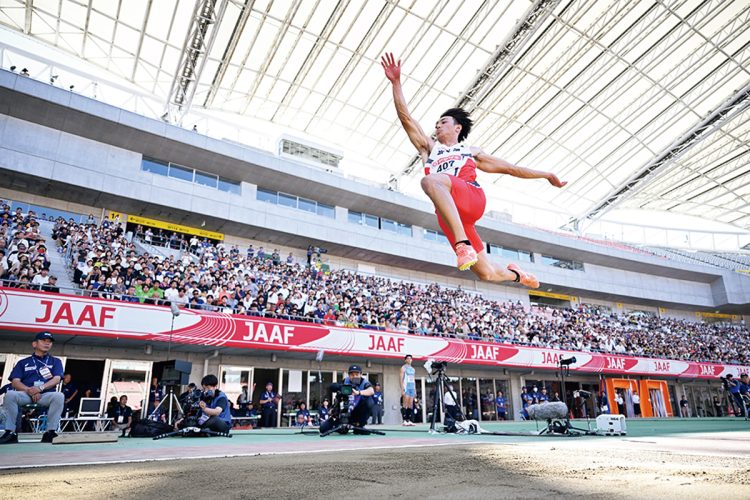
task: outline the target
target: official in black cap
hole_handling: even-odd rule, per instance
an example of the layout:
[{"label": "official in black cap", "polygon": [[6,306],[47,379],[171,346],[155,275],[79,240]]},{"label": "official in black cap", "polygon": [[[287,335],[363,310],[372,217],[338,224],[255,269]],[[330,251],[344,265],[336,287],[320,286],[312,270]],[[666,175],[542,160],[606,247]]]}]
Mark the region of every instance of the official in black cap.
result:
[{"label": "official in black cap", "polygon": [[266,384],[266,390],[261,394],[259,402],[261,406],[261,420],[260,425],[263,427],[276,427],[278,424],[277,410],[281,395],[273,390],[273,383],[269,381]]},{"label": "official in black cap", "polygon": [[0,438],[0,444],[9,444],[18,442],[15,426],[19,407],[25,405],[34,403],[40,406],[47,407],[47,429],[42,438],[42,442],[51,443],[57,433],[65,399],[63,394],[56,389],[63,375],[63,369],[62,362],[49,354],[53,344],[54,339],[51,333],[44,331],[36,334],[32,343],[33,351],[32,355],[19,361],[12,370],[10,377],[13,389],[6,394],[3,405],[6,415],[6,422],[10,423],[9,427]]}]

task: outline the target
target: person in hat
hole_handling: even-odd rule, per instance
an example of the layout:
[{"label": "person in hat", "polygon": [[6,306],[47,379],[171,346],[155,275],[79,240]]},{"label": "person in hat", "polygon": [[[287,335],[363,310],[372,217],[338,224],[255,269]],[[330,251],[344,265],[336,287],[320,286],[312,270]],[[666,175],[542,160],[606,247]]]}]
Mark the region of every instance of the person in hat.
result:
[{"label": "person in hat", "polygon": [[275,427],[277,424],[277,413],[278,403],[282,396],[273,390],[273,383],[269,381],[266,384],[265,389],[260,398],[259,402],[261,406],[261,427]]},{"label": "person in hat", "polygon": [[[13,423],[17,421],[19,407],[33,403],[43,407],[47,407],[47,429],[42,438],[42,442],[49,443],[56,437],[65,401],[64,395],[56,389],[64,374],[62,362],[49,354],[53,344],[54,339],[51,333],[46,331],[37,333],[32,343],[33,351],[32,355],[19,361],[14,367],[10,376],[13,390],[8,391],[4,399],[3,408],[7,416],[7,421]],[[15,429],[8,429],[0,438],[0,444],[9,444],[19,442]]]},{"label": "person in hat", "polygon": [[[351,426],[355,427],[364,428],[368,420],[371,415],[374,404],[373,396],[375,391],[372,385],[366,378],[362,376],[362,369],[359,365],[353,364],[348,368],[348,375],[343,380],[342,385],[352,385],[352,393],[348,398],[349,417],[348,422]],[[331,429],[335,428],[340,423],[338,418],[330,418],[326,421],[320,424],[320,430],[321,434],[327,432]],[[355,428],[354,433],[359,433]]]},{"label": "person in hat", "polygon": [[41,290],[46,292],[55,293],[60,293],[60,289],[57,285],[57,277],[53,275],[49,275],[47,283],[41,286]]}]

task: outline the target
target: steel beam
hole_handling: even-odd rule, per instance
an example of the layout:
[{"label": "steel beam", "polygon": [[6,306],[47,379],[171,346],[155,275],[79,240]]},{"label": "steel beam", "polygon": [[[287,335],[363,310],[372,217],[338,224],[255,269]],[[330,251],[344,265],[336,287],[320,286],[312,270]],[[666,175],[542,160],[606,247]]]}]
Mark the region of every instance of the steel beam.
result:
[{"label": "steel beam", "polygon": [[650,178],[659,173],[676,161],[692,148],[709,137],[737,115],[750,108],[750,83],[736,92],[705,117],[674,141],[665,149],[656,155],[619,186],[615,188],[600,201],[582,215],[569,221],[567,226],[577,230],[583,221],[601,215],[619,203],[634,195],[641,186]]}]

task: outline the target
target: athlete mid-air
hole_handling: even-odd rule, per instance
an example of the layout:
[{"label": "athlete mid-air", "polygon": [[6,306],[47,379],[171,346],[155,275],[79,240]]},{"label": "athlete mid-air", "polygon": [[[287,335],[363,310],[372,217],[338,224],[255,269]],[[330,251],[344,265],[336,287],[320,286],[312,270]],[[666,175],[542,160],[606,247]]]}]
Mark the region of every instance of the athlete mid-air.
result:
[{"label": "athlete mid-air", "polygon": [[422,188],[434,204],[440,227],[450,242],[457,256],[457,268],[463,271],[470,268],[480,280],[495,282],[510,281],[519,282],[531,288],[537,288],[539,283],[535,276],[522,270],[515,264],[509,264],[506,269],[492,263],[487,256],[484,246],[474,226],[484,213],[487,198],[476,180],[476,168],[488,173],[507,174],[518,178],[533,179],[540,178],[547,179],[552,185],[560,188],[567,185],[550,172],[538,171],[516,166],[508,162],[485,153],[480,148],[467,146],[463,141],[467,138],[473,123],[466,111],[460,108],[452,108],[443,113],[435,125],[435,140],[429,137],[409,113],[401,85],[401,61],[396,62],[392,53],[386,53],[380,61],[392,86],[394,102],[399,119],[411,142],[416,148],[424,164],[425,174],[421,182]]}]

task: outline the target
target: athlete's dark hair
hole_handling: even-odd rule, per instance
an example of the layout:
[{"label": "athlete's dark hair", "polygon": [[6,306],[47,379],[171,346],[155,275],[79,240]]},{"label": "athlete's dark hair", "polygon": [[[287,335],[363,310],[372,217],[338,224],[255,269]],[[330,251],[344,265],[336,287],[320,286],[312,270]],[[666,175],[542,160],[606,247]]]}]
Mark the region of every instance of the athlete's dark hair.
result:
[{"label": "athlete's dark hair", "polygon": [[457,124],[461,125],[461,131],[459,132],[458,141],[463,142],[468,136],[471,130],[473,123],[469,116],[468,112],[461,108],[451,108],[444,112],[440,117],[452,117]]}]

